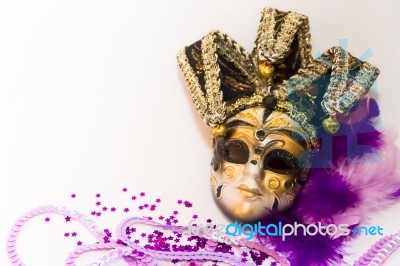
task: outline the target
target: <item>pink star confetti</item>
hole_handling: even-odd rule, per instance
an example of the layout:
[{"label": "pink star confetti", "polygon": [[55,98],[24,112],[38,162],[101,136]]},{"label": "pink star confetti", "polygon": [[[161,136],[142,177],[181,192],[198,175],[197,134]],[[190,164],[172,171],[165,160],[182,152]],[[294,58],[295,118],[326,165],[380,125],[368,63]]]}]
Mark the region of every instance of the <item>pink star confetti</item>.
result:
[{"label": "pink star confetti", "polygon": [[[189,236],[184,236],[178,232],[173,232],[174,237],[165,235],[163,231],[155,230],[152,232],[144,232],[138,229],[138,233],[134,227],[126,228],[127,238],[137,244],[147,242],[143,244],[154,250],[162,250],[175,252],[186,251],[200,251],[204,249],[204,244],[201,244],[204,240],[199,241],[199,237]],[[140,202],[140,197],[145,197],[146,193],[144,192],[128,194],[127,203],[121,203],[130,208],[126,207],[120,209],[127,214],[126,215],[137,208],[140,210],[150,209],[150,211],[160,210],[162,213],[161,202],[161,198],[155,198],[150,202]],[[104,205],[111,206],[112,202],[107,202],[105,198],[100,199],[102,194],[98,193],[95,195],[97,199],[93,202],[99,207],[93,209],[97,209],[91,212],[91,216],[106,216],[111,215],[118,210],[116,207],[107,207]],[[178,225],[181,219],[178,217],[182,211],[177,207],[175,211],[173,208],[169,216],[164,213],[152,216],[141,216],[149,221],[156,220],[162,221],[161,223],[168,225]],[[100,242],[104,243],[108,243],[115,241],[109,229],[104,229],[104,233],[100,237]],[[67,241],[65,238],[72,238],[78,246],[84,245],[82,241],[78,241],[77,232],[61,232],[64,236],[63,238]],[[193,204],[187,200],[177,200],[177,204],[181,205],[185,208],[192,208]],[[231,247],[222,245],[217,247],[224,253],[232,253]],[[242,252],[242,264],[247,264],[250,254]],[[192,219],[199,221],[199,215],[192,212]],[[186,246],[181,243],[186,240],[192,242]],[[197,262],[190,260],[188,265],[197,265]],[[72,217],[64,215],[65,219],[68,223]],[[127,192],[129,190],[125,187],[121,187],[123,192]],[[211,224],[212,219],[207,219],[207,224]],[[71,198],[75,198],[77,194],[70,194]],[[48,216],[45,221],[51,221]],[[116,242],[123,245],[122,242]],[[216,262],[214,266],[218,265]],[[117,188],[117,190],[122,191]]]},{"label": "pink star confetti", "polygon": [[185,201],[184,203],[185,207],[190,208],[192,207],[192,203],[188,201]]},{"label": "pink star confetti", "polygon": [[48,218],[47,216],[44,220],[46,221],[44,222],[49,222],[50,220],[49,216]]},{"label": "pink star confetti", "polygon": [[105,234],[106,233],[107,236],[111,237],[112,235],[112,234],[108,228],[105,229],[103,230]]}]

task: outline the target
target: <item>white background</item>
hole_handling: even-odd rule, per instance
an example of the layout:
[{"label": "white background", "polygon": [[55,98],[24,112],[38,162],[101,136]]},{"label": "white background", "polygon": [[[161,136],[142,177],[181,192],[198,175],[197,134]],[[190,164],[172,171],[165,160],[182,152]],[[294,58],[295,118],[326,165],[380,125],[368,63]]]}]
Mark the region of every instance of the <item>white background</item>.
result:
[{"label": "white background", "polygon": [[[211,152],[208,127],[202,122],[194,108],[178,69],[175,57],[179,49],[194,42],[214,28],[227,33],[248,50],[252,48],[262,8],[268,6],[300,12],[310,17],[314,54],[338,44],[338,39],[348,39],[348,51],[359,57],[369,48],[374,55],[367,60],[380,68],[381,74],[378,80],[378,93],[384,124],[399,130],[400,96],[398,82],[400,57],[398,32],[400,3],[395,1],[365,1],[240,1],[236,0],[168,1],[70,1],[37,0],[33,1],[0,1],[0,265],[8,265],[4,245],[8,231],[16,218],[34,207],[47,204],[65,205],[88,214],[93,205],[95,193],[100,192],[111,202],[127,201],[121,195],[121,188],[127,186],[132,193],[143,191],[163,199],[164,207],[173,206],[178,198],[191,200],[195,205],[195,210],[201,217],[212,217],[215,222],[226,222],[212,200],[208,181]],[[27,225],[21,236],[19,248],[26,265],[62,265],[65,258],[74,245],[57,235],[65,224],[55,218],[53,223],[45,224],[42,217]],[[380,224],[388,235],[400,229],[399,204],[379,213],[371,214],[373,224]],[[352,244],[350,261],[362,254],[377,238],[364,236]],[[112,229],[124,215],[105,216],[100,219],[102,223]],[[387,265],[399,265],[400,253],[395,253]],[[72,192],[81,197],[73,202],[69,197]]]}]

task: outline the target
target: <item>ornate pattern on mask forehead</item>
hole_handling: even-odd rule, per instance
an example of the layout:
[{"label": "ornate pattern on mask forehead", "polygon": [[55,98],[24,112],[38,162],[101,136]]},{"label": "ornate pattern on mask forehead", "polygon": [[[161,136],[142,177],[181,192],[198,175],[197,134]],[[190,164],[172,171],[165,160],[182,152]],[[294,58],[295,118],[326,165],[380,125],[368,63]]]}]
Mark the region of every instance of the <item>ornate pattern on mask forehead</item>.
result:
[{"label": "ornate pattern on mask forehead", "polygon": [[232,127],[229,125],[250,125],[256,128],[255,135],[258,140],[264,140],[265,138],[271,131],[276,132],[293,132],[293,135],[300,136],[304,140],[308,140],[308,135],[304,131],[298,122],[292,119],[287,114],[280,111],[273,111],[269,116],[265,117],[265,109],[261,107],[257,107],[253,108],[250,108],[239,113],[231,118],[227,119],[226,126],[228,129]]}]

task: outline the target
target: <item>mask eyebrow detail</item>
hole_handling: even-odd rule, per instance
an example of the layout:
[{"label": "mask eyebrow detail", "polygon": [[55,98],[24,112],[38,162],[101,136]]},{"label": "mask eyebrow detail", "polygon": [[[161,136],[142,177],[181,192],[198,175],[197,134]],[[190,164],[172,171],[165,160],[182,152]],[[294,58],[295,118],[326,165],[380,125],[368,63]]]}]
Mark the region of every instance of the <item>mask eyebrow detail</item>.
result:
[{"label": "mask eyebrow detail", "polygon": [[240,120],[236,120],[231,122],[230,122],[226,124],[226,128],[230,129],[231,128],[241,126],[246,126],[253,127],[255,126],[247,122]]},{"label": "mask eyebrow detail", "polygon": [[253,145],[253,147],[256,147],[257,146],[255,142],[254,144],[254,140],[249,137],[248,135],[244,134],[241,132],[237,134],[239,135],[237,136],[239,136],[243,137]]},{"label": "mask eyebrow detail", "polygon": [[281,135],[283,134],[291,138],[298,143],[305,149],[308,149],[309,144],[308,140],[299,133],[297,131],[288,129],[278,129],[280,130],[275,130],[267,131],[267,136],[271,134],[277,134]]}]

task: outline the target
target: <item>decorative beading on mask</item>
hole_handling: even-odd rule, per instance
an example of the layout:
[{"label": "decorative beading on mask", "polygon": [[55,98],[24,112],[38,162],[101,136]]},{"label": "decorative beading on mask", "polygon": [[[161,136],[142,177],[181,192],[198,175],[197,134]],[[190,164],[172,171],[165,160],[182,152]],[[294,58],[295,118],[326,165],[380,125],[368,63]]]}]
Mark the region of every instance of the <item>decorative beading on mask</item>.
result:
[{"label": "decorative beading on mask", "polygon": [[218,31],[212,31],[200,40],[178,52],[178,62],[188,86],[194,103],[202,118],[211,128],[215,153],[212,165],[211,184],[218,203],[229,217],[243,221],[259,219],[266,214],[265,210],[284,210],[290,206],[304,181],[300,179],[305,170],[295,171],[307,167],[307,158],[309,153],[318,150],[317,129],[321,126],[332,135],[339,130],[340,125],[336,117],[336,113],[346,113],[365,96],[380,72],[377,68],[354,57],[339,47],[332,47],[316,60],[312,56],[309,24],[306,16],[293,12],[284,12],[269,7],[263,10],[253,51],[249,53],[227,35]]}]

